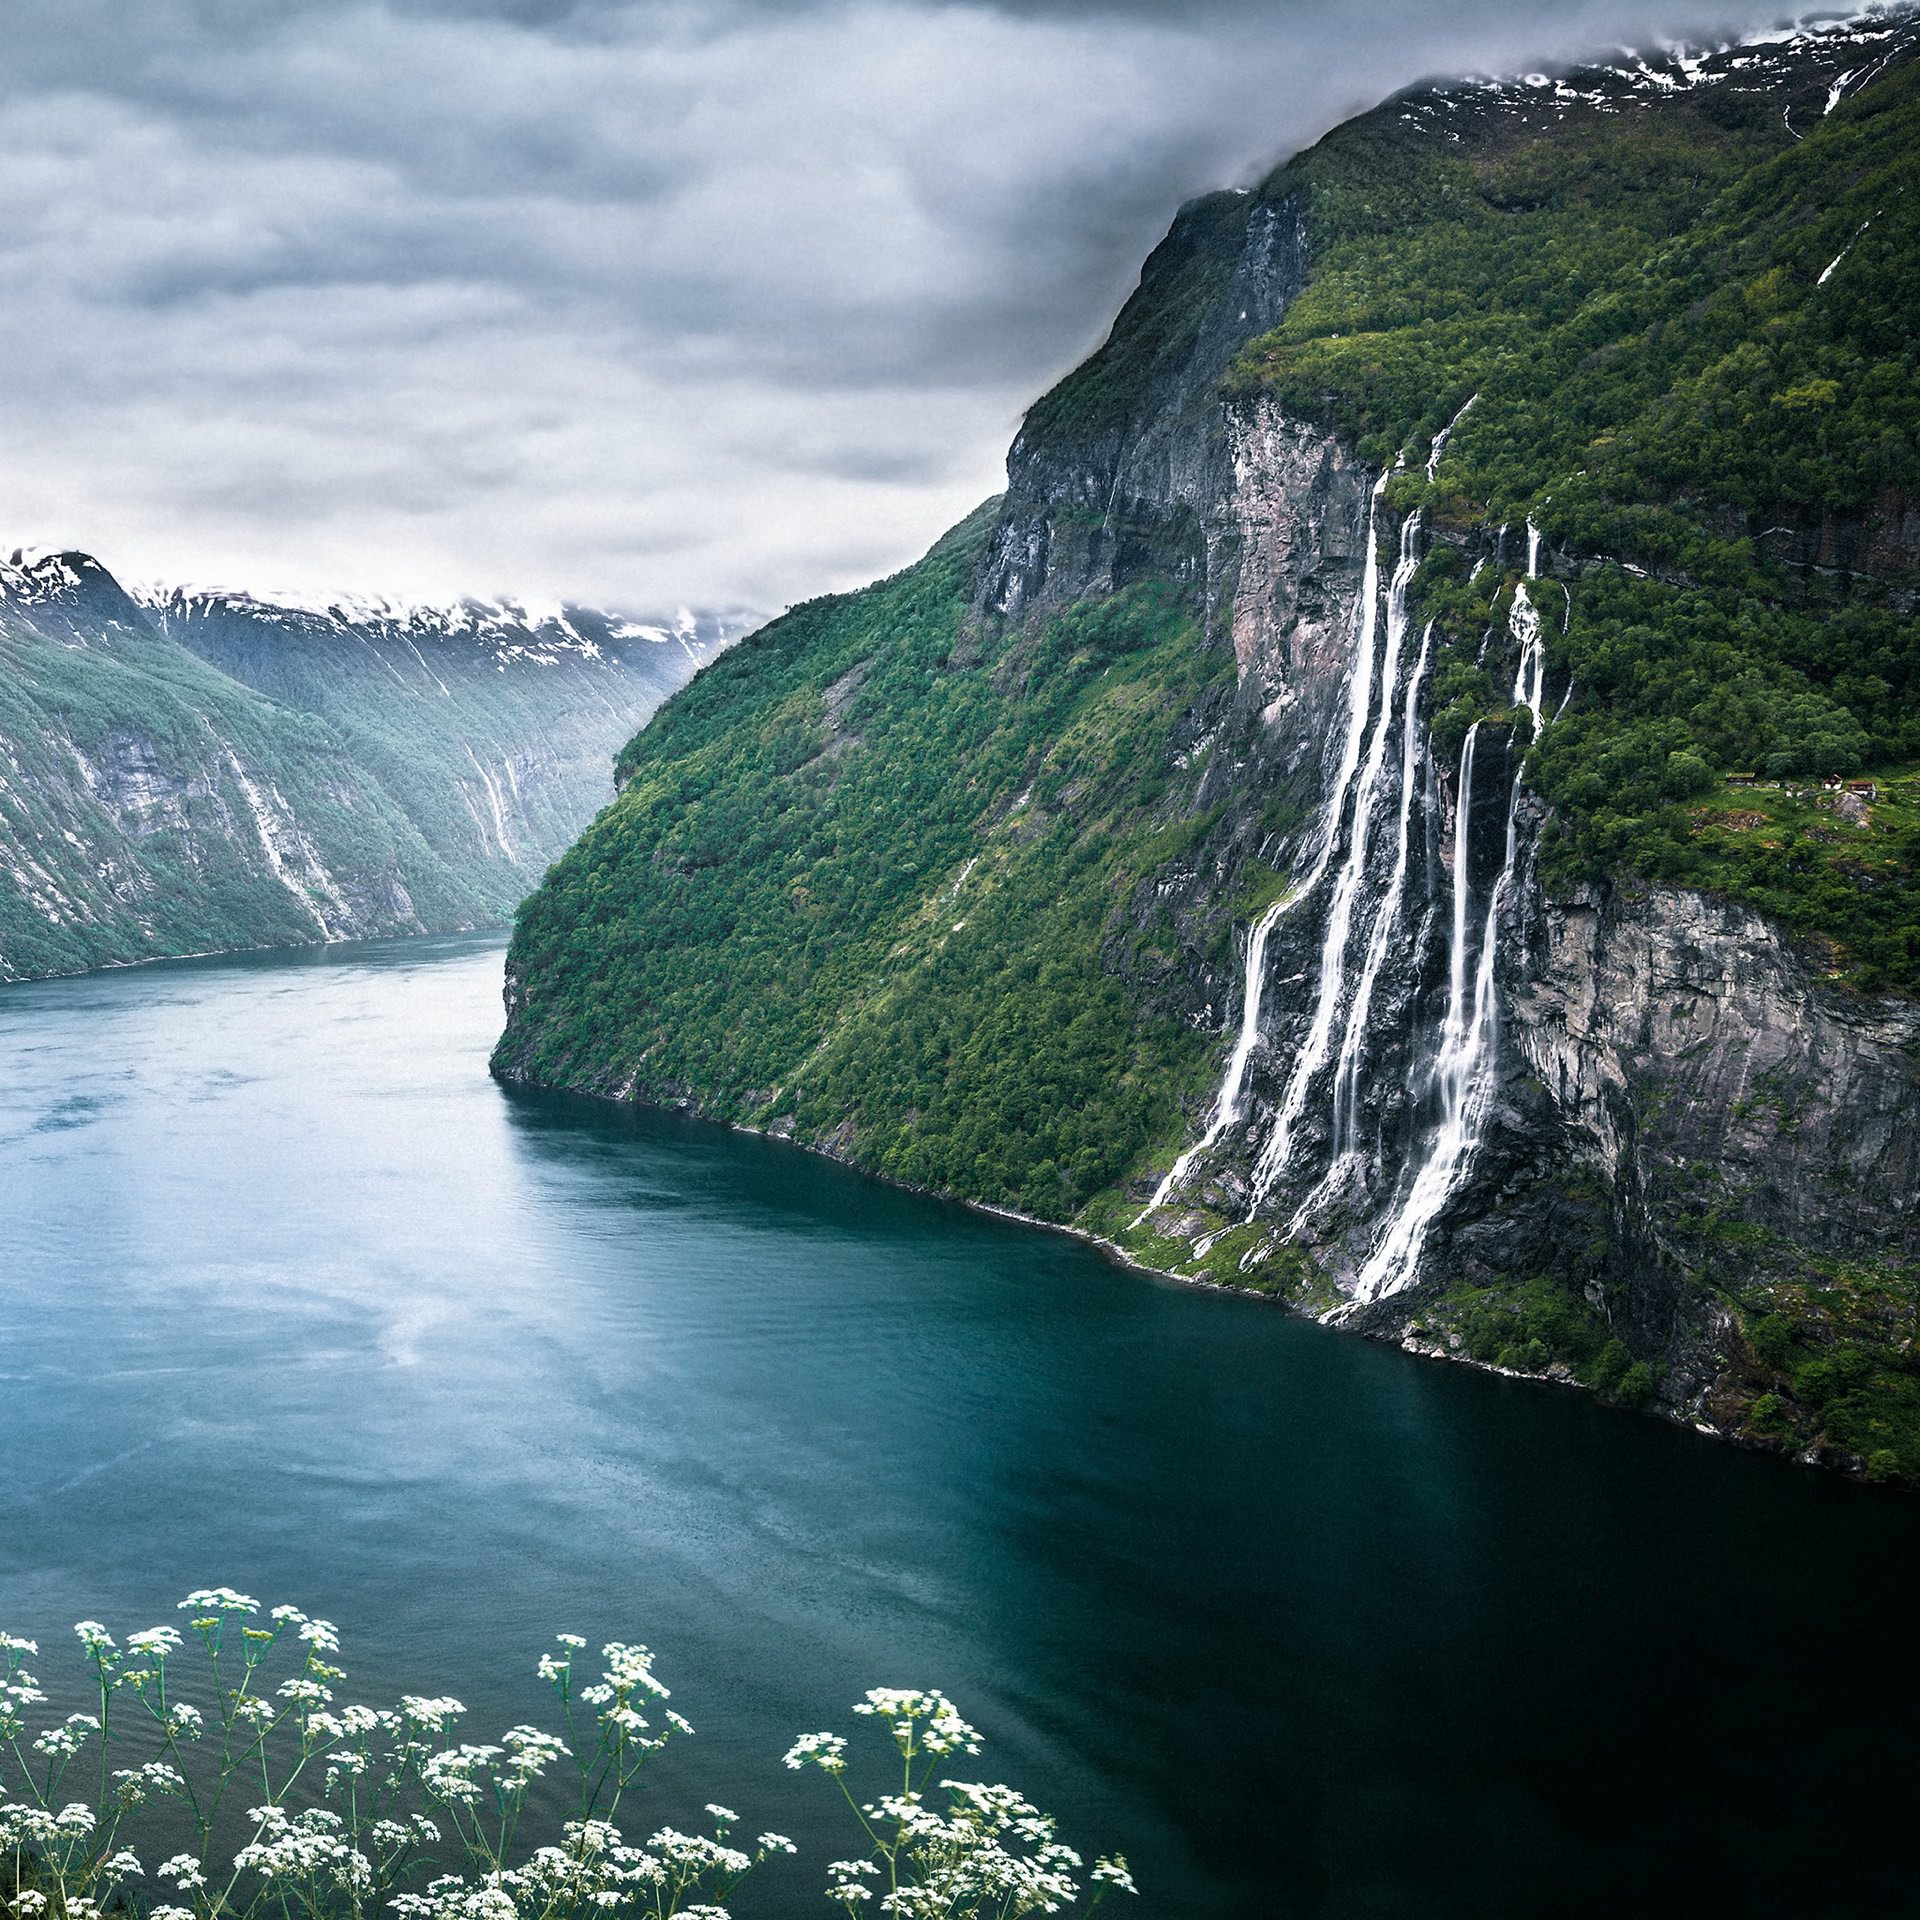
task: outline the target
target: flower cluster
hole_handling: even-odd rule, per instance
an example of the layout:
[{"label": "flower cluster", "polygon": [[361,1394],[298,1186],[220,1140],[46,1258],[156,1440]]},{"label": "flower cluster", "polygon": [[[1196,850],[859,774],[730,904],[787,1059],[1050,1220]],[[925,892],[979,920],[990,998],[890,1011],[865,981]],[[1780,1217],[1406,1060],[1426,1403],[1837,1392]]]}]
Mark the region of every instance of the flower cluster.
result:
[{"label": "flower cluster", "polygon": [[887,1725],[901,1754],[910,1759],[921,1753],[942,1757],[957,1752],[978,1755],[980,1747],[978,1732],[960,1717],[952,1702],[940,1692],[882,1688],[870,1690],[852,1710],[858,1715],[882,1718]]},{"label": "flower cluster", "polygon": [[[124,1832],[156,1798],[172,1803],[169,1823],[191,1837],[153,1872],[166,1898],[144,1906],[150,1920],[684,1920],[726,1920],[733,1890],[771,1858],[796,1852],[786,1835],[765,1830],[749,1845],[732,1837],[740,1816],[717,1802],[706,1806],[710,1832],[661,1825],[640,1845],[616,1821],[623,1798],[656,1753],[694,1728],[673,1708],[648,1647],[615,1640],[602,1646],[598,1673],[576,1674],[587,1641],[564,1633],[536,1669],[558,1696],[566,1736],[519,1724],[489,1745],[450,1738],[466,1709],[450,1696],[406,1695],[390,1710],[337,1701],[339,1633],[330,1622],[220,1586],[197,1590],[180,1604],[206,1659],[197,1678],[181,1630],[162,1624],[117,1638],[96,1620],[75,1627],[98,1708],[29,1727],[46,1697],[24,1662],[39,1655],[36,1642],[0,1632],[0,1858],[11,1858],[11,1920],[97,1920],[126,1908],[128,1883],[146,1876]],[[851,1914],[867,1907],[908,1920],[1005,1920],[1058,1909],[1077,1896],[1082,1859],[1056,1837],[1053,1823],[1010,1788],[932,1779],[950,1757],[980,1752],[980,1737],[942,1692],[876,1688],[853,1711],[886,1726],[900,1789],[859,1804],[849,1788],[849,1742],[831,1731],[801,1736],[784,1757],[790,1770],[813,1766],[835,1780],[872,1846],[868,1855],[829,1866],[827,1895]],[[517,1834],[532,1788],[555,1771],[573,1777],[578,1798],[556,1842],[523,1846]],[[1133,1887],[1122,1859],[1091,1869],[1094,1898]],[[114,1768],[128,1711],[144,1725],[145,1758]],[[61,1783],[83,1752],[94,1789],[91,1799],[70,1797]],[[239,1812],[240,1781],[254,1804]]]},{"label": "flower cluster", "polygon": [[[788,1768],[816,1767],[835,1779],[872,1845],[867,1857],[838,1860],[829,1866],[828,1898],[856,1917],[871,1908],[900,1920],[954,1920],[958,1916],[993,1916],[995,1920],[1059,1911],[1078,1897],[1082,1857],[1058,1838],[1055,1822],[1008,1786],[942,1779],[943,1811],[929,1797],[939,1765],[954,1754],[978,1755],[981,1737],[941,1692],[886,1688],[870,1690],[852,1711],[885,1724],[900,1765],[900,1790],[857,1803],[848,1784],[848,1741],[828,1731],[801,1737],[784,1757]],[[1098,1859],[1089,1875],[1095,1906],[1110,1892],[1136,1891],[1124,1858]]]}]

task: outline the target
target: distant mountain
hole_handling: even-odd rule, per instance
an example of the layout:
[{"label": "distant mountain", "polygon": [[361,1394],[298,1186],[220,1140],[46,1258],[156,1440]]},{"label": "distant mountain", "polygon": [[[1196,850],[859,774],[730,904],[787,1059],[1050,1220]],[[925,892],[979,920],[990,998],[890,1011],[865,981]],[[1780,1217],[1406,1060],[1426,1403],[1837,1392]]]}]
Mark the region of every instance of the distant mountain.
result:
[{"label": "distant mountain", "polygon": [[1752,1444],[1920,1483],[1920,133],[1920,15],[1908,6],[1562,70],[1418,86],[1339,128],[1253,188],[1184,207],[1102,348],[1031,409],[1009,455],[1007,491],[895,579],[794,609],[674,698],[621,757],[622,792],[522,910],[509,960],[504,1078],[665,1102],[788,1135],[892,1176],[1097,1231],[1153,1267],[1260,1292],[1421,1351],[1556,1377]]},{"label": "distant mountain", "polygon": [[499,924],[609,795],[610,755],[639,722],[750,623],[710,614],[634,620],[574,607],[542,612],[474,601],[443,608],[343,603],[319,609],[275,605],[234,593],[175,590],[129,593],[89,554],[17,553],[0,568],[0,981],[166,955]]}]

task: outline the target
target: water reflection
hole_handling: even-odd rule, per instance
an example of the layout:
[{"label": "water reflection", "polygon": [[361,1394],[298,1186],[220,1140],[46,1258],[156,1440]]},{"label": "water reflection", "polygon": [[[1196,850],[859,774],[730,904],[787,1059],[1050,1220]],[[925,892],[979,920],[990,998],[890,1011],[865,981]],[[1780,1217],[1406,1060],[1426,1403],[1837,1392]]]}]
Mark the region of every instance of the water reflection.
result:
[{"label": "water reflection", "polygon": [[[798,1152],[677,1119],[499,1093],[480,1070],[497,1021],[498,943],[481,939],[172,966],[0,992],[1,1624],[53,1636],[84,1613],[144,1625],[191,1585],[226,1581],[340,1620],[363,1691],[455,1690],[475,1708],[475,1736],[539,1709],[530,1658],[556,1628],[648,1639],[701,1731],[661,1808],[720,1796],[808,1842],[813,1866],[845,1838],[813,1821],[779,1751],[872,1683],[942,1684],[990,1730],[1000,1770],[1036,1788],[1091,1845],[1126,1844],[1165,1915],[1895,1911],[1918,1891],[1903,1841],[1917,1702],[1908,1601],[1920,1555],[1910,1503],[1816,1480],[1553,1394],[1405,1359],[1262,1310],[1118,1274],[1082,1247],[878,1186]],[[811,1868],[799,1868],[762,1910],[817,1911]]]}]

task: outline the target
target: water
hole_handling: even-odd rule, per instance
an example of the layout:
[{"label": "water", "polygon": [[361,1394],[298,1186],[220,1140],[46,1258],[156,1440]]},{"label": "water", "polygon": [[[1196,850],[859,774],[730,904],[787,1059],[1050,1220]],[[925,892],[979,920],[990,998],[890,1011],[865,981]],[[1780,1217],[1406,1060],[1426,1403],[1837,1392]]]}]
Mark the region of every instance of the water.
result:
[{"label": "water", "polygon": [[844,1705],[872,1683],[943,1685],[990,1734],[984,1775],[1024,1784],[1090,1847],[1126,1846],[1148,1887],[1136,1917],[1898,1913],[1920,1896],[1911,1832],[1920,1507],[1597,1408],[1582,1398],[1419,1361],[1264,1308],[1119,1273],[1080,1245],[889,1189],[793,1150],[674,1119],[501,1094],[482,1073],[497,1018],[498,943],[468,939],[174,965],[0,992],[0,1625],[58,1642],[76,1617],[148,1625],[191,1585],[224,1581],[337,1619],[360,1697],[450,1689],[470,1702],[469,1738],[541,1711],[530,1661],[555,1629],[647,1639],[700,1733],[653,1796],[662,1818],[717,1796],[808,1848],[744,1913],[820,1914],[817,1867],[848,1846],[816,1786],[777,1765],[794,1732],[852,1723]]}]

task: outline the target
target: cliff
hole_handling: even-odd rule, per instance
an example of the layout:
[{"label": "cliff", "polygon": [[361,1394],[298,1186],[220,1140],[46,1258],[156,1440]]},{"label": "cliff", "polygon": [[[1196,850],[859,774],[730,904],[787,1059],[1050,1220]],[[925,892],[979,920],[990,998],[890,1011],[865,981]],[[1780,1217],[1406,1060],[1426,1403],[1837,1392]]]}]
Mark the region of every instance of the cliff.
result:
[{"label": "cliff", "polygon": [[895,581],[795,612],[695,679],[622,756],[622,793],[522,910],[510,959],[503,1077],[663,1101],[789,1134],[900,1178],[1083,1226],[1166,1271],[1245,1287],[1419,1349],[1567,1380],[1744,1440],[1877,1475],[1920,1478],[1920,1375],[1912,1352],[1920,823],[1914,342],[1901,291],[1920,269],[1915,18],[1905,11],[1554,75],[1420,88],[1351,123],[1250,191],[1185,208],[1102,350],[1033,408],[1009,457],[1007,493]]},{"label": "cliff", "polygon": [[129,595],[90,555],[16,556],[0,578],[0,981],[176,954],[500,924],[605,797],[612,752],[727,636],[713,621],[676,634],[575,611],[538,619],[509,608],[299,610],[226,594]]}]

